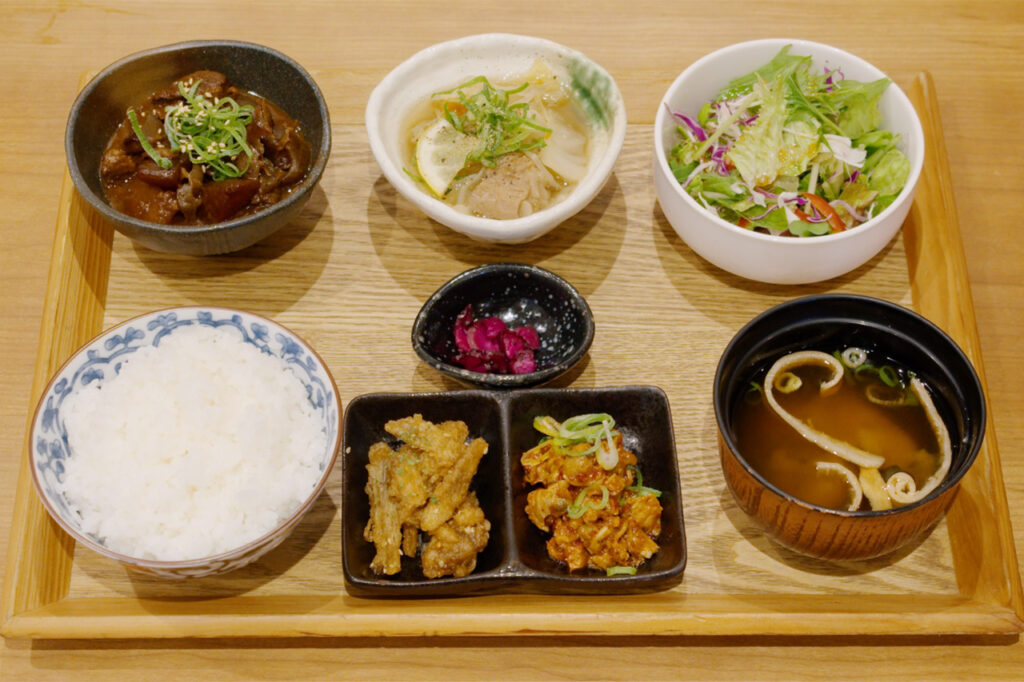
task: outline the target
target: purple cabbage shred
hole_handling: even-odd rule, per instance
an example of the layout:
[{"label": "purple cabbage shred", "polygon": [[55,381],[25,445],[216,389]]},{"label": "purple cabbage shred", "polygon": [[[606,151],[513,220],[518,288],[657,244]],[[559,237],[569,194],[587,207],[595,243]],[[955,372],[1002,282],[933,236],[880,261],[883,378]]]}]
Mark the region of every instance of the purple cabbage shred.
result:
[{"label": "purple cabbage shred", "polygon": [[695,121],[684,113],[678,112],[672,112],[674,116],[684,122],[690,129],[696,138],[702,142],[707,139],[707,135],[703,128]]}]

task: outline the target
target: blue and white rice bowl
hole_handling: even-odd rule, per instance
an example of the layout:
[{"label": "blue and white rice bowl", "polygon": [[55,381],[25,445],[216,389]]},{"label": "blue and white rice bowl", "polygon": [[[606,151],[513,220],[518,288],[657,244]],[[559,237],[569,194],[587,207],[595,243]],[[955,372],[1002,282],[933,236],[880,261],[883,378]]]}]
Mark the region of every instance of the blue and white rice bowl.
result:
[{"label": "blue and white rice bowl", "polygon": [[[340,447],[340,398],[328,369],[315,351],[289,329],[253,313],[215,307],[182,307],[146,313],[108,329],[80,348],[51,379],[39,401],[30,430],[31,477],[42,502],[55,521],[78,542],[137,571],[169,578],[199,577],[228,572],[249,564],[280,544],[298,524],[324,488]],[[108,386],[108,394],[114,390],[112,383],[135,357],[138,364],[145,356],[167,356],[191,334],[211,335],[214,329],[233,346],[237,339],[239,354],[277,359],[280,363],[260,363],[261,368],[279,365],[282,376],[273,378],[288,385],[298,382],[291,393],[301,403],[294,407],[303,414],[315,439],[297,442],[318,444],[302,455],[310,487],[303,496],[287,498],[302,500],[293,510],[278,511],[276,525],[254,538],[249,538],[207,556],[177,560],[134,556],[108,548],[103,538],[87,529],[81,512],[69,499],[66,488],[68,467],[77,454],[70,443],[67,425],[78,403]],[[244,495],[245,515],[263,515],[264,494]],[[133,463],[127,460],[117,470],[98,473],[132,485],[132,477],[125,475]],[[138,396],[140,402],[157,395],[165,385],[158,385]],[[248,410],[254,396],[240,395],[232,397]],[[214,442],[217,435],[206,430],[202,439]],[[295,408],[280,419],[294,421]],[[200,523],[199,533],[209,531]],[[123,453],[136,459],[139,453]]]}]

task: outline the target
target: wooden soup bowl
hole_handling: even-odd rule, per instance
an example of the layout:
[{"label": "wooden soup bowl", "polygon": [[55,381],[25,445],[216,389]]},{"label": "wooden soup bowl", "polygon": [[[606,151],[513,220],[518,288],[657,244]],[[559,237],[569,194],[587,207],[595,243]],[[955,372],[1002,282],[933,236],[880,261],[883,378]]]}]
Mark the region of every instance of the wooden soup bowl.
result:
[{"label": "wooden soup bowl", "polygon": [[[959,482],[977,456],[985,430],[986,408],[980,380],[964,353],[943,331],[916,313],[883,300],[851,295],[817,295],[790,300],[759,315],[738,332],[723,353],[716,372],[713,397],[718,429],[720,457],[724,478],[739,507],[773,540],[801,554],[829,560],[867,559],[887,555],[911,543],[937,523],[954,498]],[[809,349],[830,351],[855,346],[878,352],[918,374],[928,386],[949,433],[954,457],[947,477],[930,495],[915,503],[893,510],[852,512],[813,505],[791,496],[763,478],[745,459],[737,447],[733,429],[734,410],[756,372],[788,353]]]}]

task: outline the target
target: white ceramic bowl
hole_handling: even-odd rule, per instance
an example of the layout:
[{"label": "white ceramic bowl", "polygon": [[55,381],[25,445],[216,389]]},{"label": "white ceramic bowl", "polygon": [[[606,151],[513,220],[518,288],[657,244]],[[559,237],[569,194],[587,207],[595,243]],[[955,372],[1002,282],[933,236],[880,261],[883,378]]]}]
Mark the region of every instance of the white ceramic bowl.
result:
[{"label": "white ceramic bowl", "polygon": [[696,115],[702,105],[713,98],[730,80],[765,65],[784,45],[792,45],[790,55],[812,55],[814,67],[840,68],[847,80],[872,81],[886,76],[883,72],[858,57],[831,46],[803,40],[765,39],[732,45],[702,57],[682,72],[665,94],[656,115],[654,131],[654,175],[656,192],[662,211],[679,236],[700,256],[728,272],[756,281],[779,284],[799,284],[826,280],[849,272],[871,259],[897,234],[911,206],[924,158],[924,139],[920,121],[909,99],[893,82],[880,99],[881,127],[902,135],[902,148],[912,167],[906,185],[895,201],[876,217],[855,228],[835,234],[801,238],[772,236],[738,227],[708,212],[683,189],[670,170],[666,156],[678,140],[673,111]]},{"label": "white ceramic bowl", "polygon": [[[623,143],[626,126],[625,108],[618,87],[610,74],[580,52],[544,39],[510,34],[481,34],[438,44],[418,52],[390,72],[371,93],[366,110],[366,126],[372,152],[384,174],[398,192],[432,218],[456,231],[482,241],[513,244],[527,242],[544,234],[577,213],[597,195],[610,175]],[[494,79],[526,72],[537,58],[543,58],[555,71],[575,88],[585,88],[600,106],[603,120],[596,117],[590,119],[598,132],[599,147],[592,153],[586,177],[557,203],[530,216],[507,220],[484,218],[462,213],[430,194],[404,171],[403,129],[411,110],[426,101],[433,93],[449,89],[479,75]]]},{"label": "white ceramic bowl", "polygon": [[[151,312],[126,321],[105,331],[80,348],[53,377],[43,393],[33,419],[30,436],[32,478],[39,496],[52,518],[79,543],[136,571],[167,578],[201,577],[231,571],[250,563],[280,544],[291,532],[313,505],[326,483],[340,447],[340,404],[337,390],[328,370],[316,353],[292,332],[272,321],[254,314],[237,310],[211,307],[186,307]],[[63,408],[68,397],[88,386],[102,386],[120,372],[122,362],[143,347],[159,348],[162,340],[182,329],[195,326],[219,327],[237,333],[238,338],[260,350],[281,359],[281,371],[292,374],[303,384],[317,421],[325,431],[327,447],[315,456],[320,473],[312,489],[299,506],[274,528],[254,540],[242,542],[235,548],[212,556],[180,561],[138,558],[111,550],[98,538],[83,530],[82,517],[70,506],[65,494],[65,462],[76,456],[69,445]],[[131,467],[131,461],[126,460],[123,467]],[[109,475],[122,476],[121,471]]]}]

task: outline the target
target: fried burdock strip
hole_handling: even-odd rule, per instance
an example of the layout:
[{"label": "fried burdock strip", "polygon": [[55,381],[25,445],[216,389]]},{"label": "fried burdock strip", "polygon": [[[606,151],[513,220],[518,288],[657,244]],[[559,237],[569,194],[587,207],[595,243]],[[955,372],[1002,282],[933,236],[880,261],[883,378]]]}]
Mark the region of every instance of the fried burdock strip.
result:
[{"label": "fried burdock strip", "polygon": [[417,553],[419,544],[419,529],[417,525],[413,523],[405,523],[402,527],[402,553],[406,556],[415,557]]},{"label": "fried burdock strip", "polygon": [[369,454],[367,491],[371,504],[371,516],[363,537],[375,544],[378,553],[371,564],[373,572],[392,575],[401,571],[401,555],[416,557],[420,541],[419,530],[427,532],[431,537],[423,551],[422,563],[425,577],[433,578],[448,575],[464,576],[473,571],[476,565],[476,556],[488,543],[490,526],[475,495],[469,492],[469,486],[488,445],[484,439],[477,438],[467,443],[468,427],[461,420],[434,424],[417,415],[387,422],[384,430],[404,442],[396,449],[383,442],[372,445]]},{"label": "fried burdock strip", "polygon": [[394,453],[386,443],[375,443],[369,448],[368,481],[365,489],[370,501],[370,519],[364,531],[364,537],[375,545],[376,554],[371,563],[371,569],[378,574],[394,575],[400,571],[400,547],[402,538],[401,523],[396,506],[388,492],[389,468]]},{"label": "fried burdock strip", "polygon": [[477,438],[464,447],[464,453],[443,475],[437,486],[433,491],[426,506],[421,512],[420,528],[428,532],[432,532],[441,526],[454,515],[456,510],[466,499],[471,481],[476,472],[479,462],[488,449],[488,444],[483,438]]},{"label": "fried burdock strip", "polygon": [[389,460],[388,479],[388,492],[397,509],[397,515],[404,525],[410,523],[417,510],[426,503],[431,494],[422,471],[423,459],[429,459],[430,455],[407,445],[402,445],[397,451],[393,451]]}]

